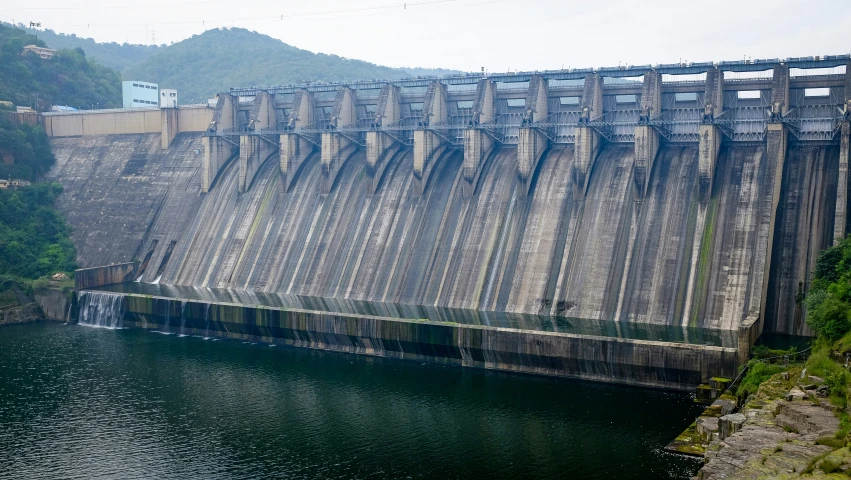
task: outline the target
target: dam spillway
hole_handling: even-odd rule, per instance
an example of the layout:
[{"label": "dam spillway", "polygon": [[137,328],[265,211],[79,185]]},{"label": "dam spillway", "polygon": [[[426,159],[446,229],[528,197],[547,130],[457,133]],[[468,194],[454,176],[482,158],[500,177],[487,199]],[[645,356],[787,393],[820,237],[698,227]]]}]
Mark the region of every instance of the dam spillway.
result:
[{"label": "dam spillway", "polygon": [[[162,109],[162,133],[118,133],[90,122],[90,136],[68,129],[73,115],[47,116],[57,164],[49,176],[67,188],[59,203],[72,225],[82,268],[138,260],[141,282],[327,299],[585,319],[625,326],[637,324],[734,332],[743,353],[762,330],[807,334],[797,290],[806,285],[818,251],[846,233],[848,136],[847,105],[851,97],[847,57],[795,61],[576,71],[333,85],[237,89],[221,94],[206,129],[181,128],[177,114]],[[716,374],[729,374],[736,362],[726,362]]]}]

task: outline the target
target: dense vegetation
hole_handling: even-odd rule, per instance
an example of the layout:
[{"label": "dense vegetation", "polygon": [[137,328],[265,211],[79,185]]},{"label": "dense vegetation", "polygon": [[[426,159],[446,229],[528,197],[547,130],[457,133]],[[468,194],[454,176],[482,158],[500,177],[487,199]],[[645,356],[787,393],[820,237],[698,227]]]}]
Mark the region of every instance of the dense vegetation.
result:
[{"label": "dense vegetation", "polygon": [[39,183],[27,188],[15,190],[0,190],[0,272],[17,277],[32,279],[59,271],[72,271],[75,267],[75,258],[73,246],[68,238],[70,231],[61,214],[53,208],[55,200],[62,191],[61,185],[50,183]]},{"label": "dense vegetation", "polygon": [[8,164],[0,161],[0,178],[5,179],[13,178],[34,181],[47,172],[54,162],[54,158],[50,149],[47,136],[42,128],[28,125],[16,126],[0,115],[0,151],[13,154],[14,163]]},{"label": "dense vegetation", "polygon": [[831,341],[839,340],[851,330],[851,236],[838,244],[821,252],[817,260],[812,284],[807,294],[805,303],[807,310],[807,323],[819,337]]},{"label": "dense vegetation", "polygon": [[[23,50],[24,45],[47,46],[44,42],[20,29],[0,24],[0,99],[19,105],[46,108],[53,104],[83,106],[98,103],[102,106],[120,106],[120,78],[117,73],[88,59],[82,50],[61,50],[49,61]],[[75,251],[69,238],[70,228],[53,204],[63,189],[59,184],[36,183],[31,186],[18,189],[0,190],[0,296],[4,305],[17,303],[16,295],[8,293],[15,284],[27,292],[35,279],[57,272],[71,272],[75,267]],[[55,163],[45,131],[37,126],[14,124],[6,114],[0,114],[0,152],[13,155],[13,163],[0,162],[0,177],[36,181]]]},{"label": "dense vegetation", "polygon": [[164,46],[131,44],[127,43],[121,44],[113,42],[99,43],[90,38],[79,37],[74,34],[67,35],[55,32],[49,29],[43,30],[38,30],[23,28],[28,33],[37,36],[53,48],[60,49],[72,49],[80,48],[84,50],[89,58],[94,58],[101,64],[109,68],[120,72],[129,66],[138,63],[164,48]]},{"label": "dense vegetation", "polygon": [[79,108],[89,108],[97,103],[100,107],[121,107],[121,85],[118,73],[87,58],[83,49],[61,50],[50,60],[46,60],[31,52],[24,52],[24,46],[32,44],[45,47],[46,43],[20,29],[0,23],[0,100],[9,101],[19,106],[28,106],[41,109],[48,108],[52,105],[68,105]]}]

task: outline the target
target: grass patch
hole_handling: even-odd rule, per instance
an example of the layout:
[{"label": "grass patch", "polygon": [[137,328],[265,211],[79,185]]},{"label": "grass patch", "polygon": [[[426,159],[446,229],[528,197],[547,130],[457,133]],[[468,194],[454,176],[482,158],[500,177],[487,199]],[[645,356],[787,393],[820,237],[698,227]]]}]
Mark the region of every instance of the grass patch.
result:
[{"label": "grass patch", "polygon": [[839,459],[829,458],[825,458],[821,463],[819,467],[824,473],[829,474],[838,471],[841,466],[843,465],[843,461]]},{"label": "grass patch", "polygon": [[850,430],[851,432],[851,419],[846,411],[842,411],[839,416],[840,421],[839,425],[839,429],[834,436],[839,439],[846,439],[848,436]]},{"label": "grass patch", "polygon": [[827,446],[835,450],[842,448],[846,445],[844,439],[840,439],[833,437],[828,436],[824,436],[816,440],[816,444],[821,445]]},{"label": "grass patch", "polygon": [[797,349],[793,347],[787,350],[777,349],[772,349],[764,345],[760,344],[753,347],[751,351],[753,358],[759,359],[763,359],[783,356],[786,355],[792,355],[797,353]]},{"label": "grass patch", "polygon": [[51,277],[44,276],[32,281],[31,287],[33,291],[41,291],[53,288],[60,288],[62,292],[67,293],[74,290],[75,286],[73,272],[69,274],[67,279],[59,281],[54,281],[49,278]]},{"label": "grass patch", "polygon": [[841,365],[837,363],[829,357],[830,347],[826,342],[820,342],[814,347],[812,354],[807,362],[807,374],[818,376],[826,380],[830,377],[833,376],[837,382],[843,382],[848,383],[847,380],[842,380],[847,374]]},{"label": "grass patch", "polygon": [[758,360],[751,360],[748,365],[748,372],[742,380],[737,390],[737,396],[748,396],[757,392],[760,385],[767,380],[773,375],[781,372],[785,370],[784,366],[778,365],[768,364]]},{"label": "grass patch", "polygon": [[828,455],[829,452],[826,452],[811,459],[807,466],[801,473],[804,474],[808,474],[812,473],[817,463]]}]

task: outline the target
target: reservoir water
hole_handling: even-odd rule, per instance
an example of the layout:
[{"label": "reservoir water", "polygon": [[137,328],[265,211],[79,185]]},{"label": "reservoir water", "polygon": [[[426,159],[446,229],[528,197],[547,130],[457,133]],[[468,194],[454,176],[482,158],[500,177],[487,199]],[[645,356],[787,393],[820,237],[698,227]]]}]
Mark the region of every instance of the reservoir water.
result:
[{"label": "reservoir water", "polygon": [[687,479],[699,469],[699,462],[664,452],[662,448],[701,412],[688,394],[597,383],[440,366],[362,356],[161,334],[140,330],[111,330],[59,324],[34,324],[0,328],[0,478],[323,478],[489,479],[494,478],[649,479]]}]

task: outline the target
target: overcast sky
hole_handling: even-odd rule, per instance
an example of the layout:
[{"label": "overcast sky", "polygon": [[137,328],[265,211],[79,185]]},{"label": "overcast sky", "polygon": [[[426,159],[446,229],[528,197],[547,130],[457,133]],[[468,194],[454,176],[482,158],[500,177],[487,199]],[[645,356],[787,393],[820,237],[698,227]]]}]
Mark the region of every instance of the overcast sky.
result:
[{"label": "overcast sky", "polygon": [[366,0],[278,0],[195,0],[182,2],[171,0],[54,0],[36,1],[13,0],[4,2],[0,18],[18,23],[41,22],[43,28],[104,41],[156,44],[176,42],[218,26],[237,26],[261,32],[303,49],[354,58],[394,67],[438,67],[472,71],[485,67],[487,71],[528,70],[650,64],[689,61],[711,61],[850,53],[851,49],[851,0],[801,0],[631,1],[600,0],[572,1],[544,0]]}]

